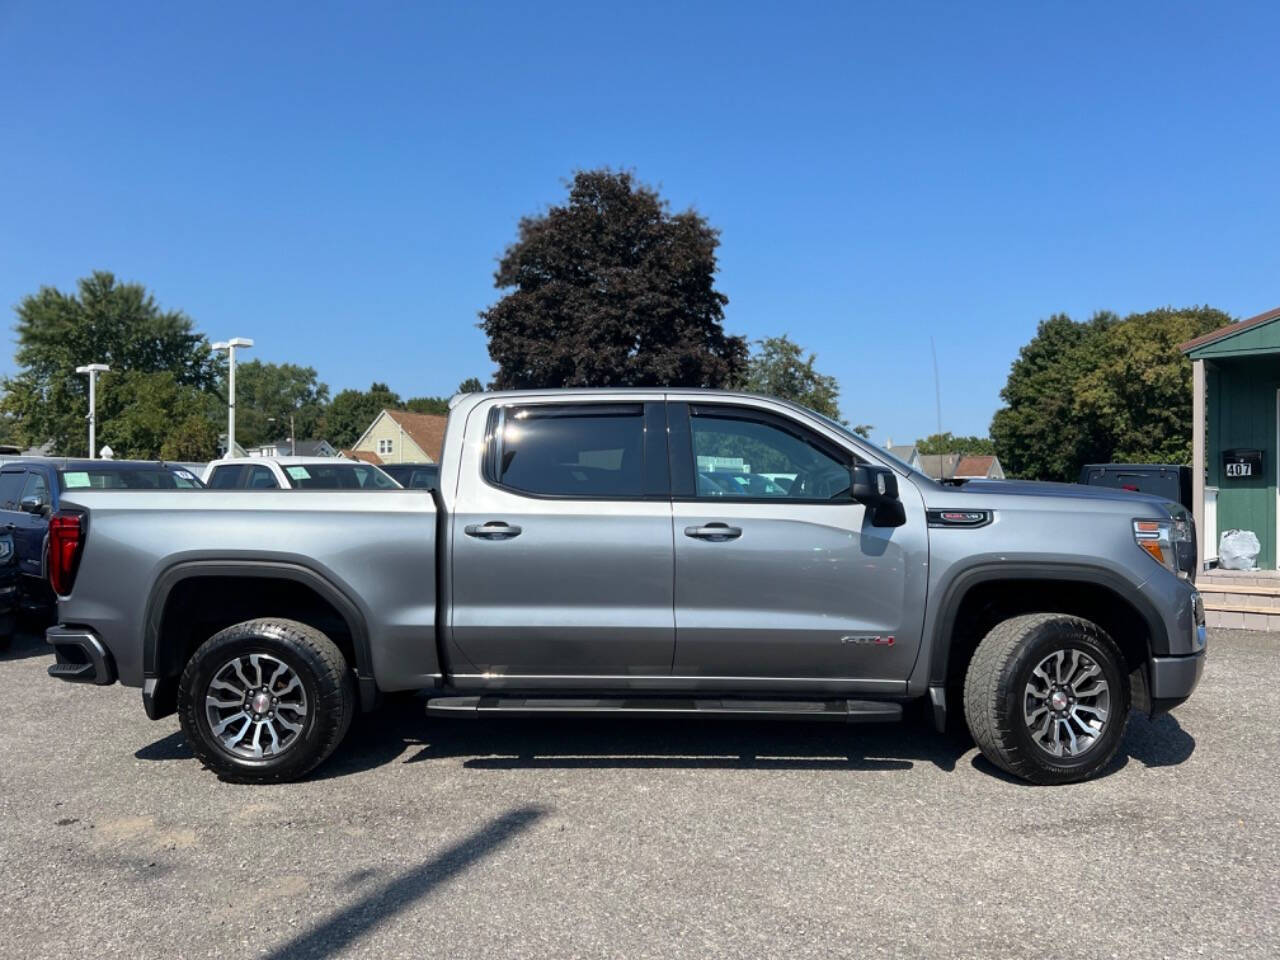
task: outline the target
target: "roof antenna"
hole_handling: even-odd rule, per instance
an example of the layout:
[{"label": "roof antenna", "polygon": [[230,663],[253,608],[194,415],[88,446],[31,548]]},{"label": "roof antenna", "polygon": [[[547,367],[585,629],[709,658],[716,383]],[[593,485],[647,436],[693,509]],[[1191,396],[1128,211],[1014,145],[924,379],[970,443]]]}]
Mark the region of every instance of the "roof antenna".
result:
[{"label": "roof antenna", "polygon": [[935,393],[937,424],[937,434],[942,435],[941,401],[940,398],[940,387],[936,347],[933,336],[931,336],[930,340],[933,363],[933,367],[935,383]]}]

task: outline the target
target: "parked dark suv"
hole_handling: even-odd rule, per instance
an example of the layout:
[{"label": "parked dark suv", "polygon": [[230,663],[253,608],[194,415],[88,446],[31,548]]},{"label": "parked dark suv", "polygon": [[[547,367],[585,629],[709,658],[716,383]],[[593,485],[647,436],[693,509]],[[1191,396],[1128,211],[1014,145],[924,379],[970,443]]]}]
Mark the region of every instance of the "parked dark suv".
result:
[{"label": "parked dark suv", "polygon": [[[106,490],[121,489],[157,490],[202,488],[203,484],[191,471],[179,465],[150,461],[31,459],[0,464],[0,535],[8,535],[12,541],[12,556],[7,562],[12,564],[16,581],[15,604],[21,610],[43,616],[53,610],[55,598],[46,581],[47,540],[49,517],[58,510],[63,493],[80,489]],[[0,557],[0,628],[4,620],[4,573],[6,560]]]}]

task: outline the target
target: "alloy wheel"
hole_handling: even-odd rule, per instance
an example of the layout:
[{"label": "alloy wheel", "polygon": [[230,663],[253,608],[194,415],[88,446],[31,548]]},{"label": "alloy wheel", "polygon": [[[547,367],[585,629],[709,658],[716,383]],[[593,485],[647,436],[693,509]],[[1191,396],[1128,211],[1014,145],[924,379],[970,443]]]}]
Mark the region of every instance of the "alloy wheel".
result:
[{"label": "alloy wheel", "polygon": [[205,708],[210,731],[225,751],[238,758],[253,760],[276,757],[292,747],[303,733],[308,716],[309,704],[305,688],[299,676],[288,664],[270,654],[254,653],[234,657],[215,671],[206,689]]},{"label": "alloy wheel", "polygon": [[1100,665],[1085,652],[1077,649],[1061,649],[1043,658],[1033,670],[1025,689],[1023,710],[1025,722],[1032,739],[1041,750],[1056,758],[1073,758],[1085,754],[1098,743],[1108,724],[1111,705],[1111,690]]}]

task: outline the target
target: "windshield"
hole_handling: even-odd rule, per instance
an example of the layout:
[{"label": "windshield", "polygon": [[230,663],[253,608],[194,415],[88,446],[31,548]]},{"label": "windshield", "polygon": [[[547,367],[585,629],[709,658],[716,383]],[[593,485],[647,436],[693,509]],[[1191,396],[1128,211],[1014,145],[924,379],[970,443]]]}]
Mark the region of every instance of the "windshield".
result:
[{"label": "windshield", "polygon": [[398,489],[401,485],[376,467],[361,463],[344,464],[326,464],[282,465],[291,486],[298,489],[335,490],[340,489]]},{"label": "windshield", "polygon": [[125,468],[116,467],[58,470],[60,488],[65,491],[79,489],[140,489],[145,490],[168,489],[196,489],[205,486],[189,470],[174,468],[140,466]]}]

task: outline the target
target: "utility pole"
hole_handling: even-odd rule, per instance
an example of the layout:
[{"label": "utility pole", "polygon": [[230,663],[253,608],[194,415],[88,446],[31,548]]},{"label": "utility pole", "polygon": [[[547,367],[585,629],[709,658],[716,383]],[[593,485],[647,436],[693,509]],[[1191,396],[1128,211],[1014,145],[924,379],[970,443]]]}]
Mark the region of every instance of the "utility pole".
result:
[{"label": "utility pole", "polygon": [[76,367],[77,374],[86,374],[89,379],[88,445],[89,449],[89,459],[95,459],[96,433],[96,379],[98,374],[110,371],[109,364],[95,363]]},{"label": "utility pole", "polygon": [[935,382],[935,393],[937,424],[937,434],[942,435],[942,423],[940,393],[940,385],[936,349],[933,336],[930,339]]},{"label": "utility pole", "polygon": [[227,341],[216,342],[211,347],[216,351],[226,350],[228,357],[228,417],[227,444],[226,457],[234,456],[235,438],[235,352],[237,348],[251,348],[254,344],[254,340],[247,338],[233,338]]}]

